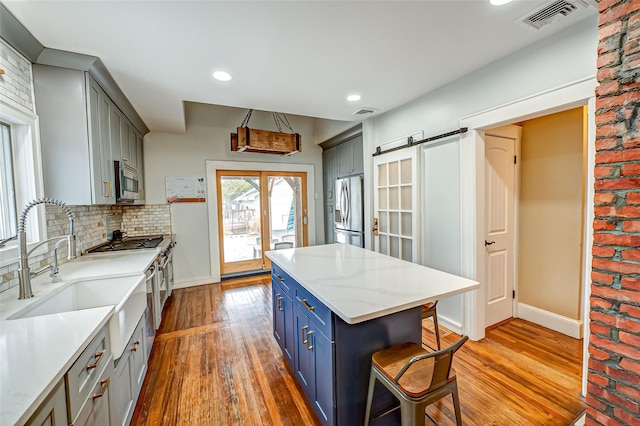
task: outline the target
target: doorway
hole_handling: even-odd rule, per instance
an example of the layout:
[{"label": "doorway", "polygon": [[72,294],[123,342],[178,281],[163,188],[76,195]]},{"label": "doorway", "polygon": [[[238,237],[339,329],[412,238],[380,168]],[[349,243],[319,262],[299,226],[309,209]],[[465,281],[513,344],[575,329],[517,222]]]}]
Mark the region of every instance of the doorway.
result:
[{"label": "doorway", "polygon": [[232,274],[240,274],[270,269],[271,265],[269,260],[265,255],[266,251],[278,249],[300,247],[308,245],[308,233],[307,178],[306,173],[247,170],[216,170],[216,178],[218,215],[218,230],[221,273],[225,275]]}]

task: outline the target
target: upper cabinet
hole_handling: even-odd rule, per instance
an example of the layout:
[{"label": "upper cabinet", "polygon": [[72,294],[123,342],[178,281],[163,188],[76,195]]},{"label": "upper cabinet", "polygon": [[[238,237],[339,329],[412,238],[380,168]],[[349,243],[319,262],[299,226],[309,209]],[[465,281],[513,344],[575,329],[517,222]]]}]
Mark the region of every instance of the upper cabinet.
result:
[{"label": "upper cabinet", "polygon": [[359,175],[364,173],[363,154],[363,139],[361,135],[337,146],[336,148],[338,171],[338,177],[344,177],[352,175]]},{"label": "upper cabinet", "polygon": [[125,161],[137,169],[139,175],[143,175],[142,164],[139,160],[141,153],[142,136],[88,72],[73,69],[33,64],[36,110],[39,117],[44,181],[46,196],[60,199],[70,205],[112,204],[116,202],[114,183],[114,161]]}]

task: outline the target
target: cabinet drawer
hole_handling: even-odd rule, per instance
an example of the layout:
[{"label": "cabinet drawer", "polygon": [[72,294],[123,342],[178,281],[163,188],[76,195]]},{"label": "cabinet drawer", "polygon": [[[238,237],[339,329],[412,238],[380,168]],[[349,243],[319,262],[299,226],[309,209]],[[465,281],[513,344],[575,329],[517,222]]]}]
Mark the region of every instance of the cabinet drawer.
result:
[{"label": "cabinet drawer", "polygon": [[294,304],[297,304],[300,309],[307,314],[308,318],[317,326],[319,330],[327,336],[329,340],[333,340],[332,314],[331,311],[314,296],[304,288],[300,286],[296,286],[295,289],[296,294]]},{"label": "cabinet drawer", "polygon": [[69,421],[74,419],[85,401],[90,395],[94,389],[95,384],[107,365],[112,362],[110,343],[108,333],[108,326],[105,326],[95,337],[68,371],[65,377],[68,395],[69,413]]},{"label": "cabinet drawer", "polygon": [[110,412],[111,399],[113,394],[110,387],[111,381],[114,377],[113,360],[109,352],[105,357],[106,364],[98,376],[96,381],[89,389],[89,394],[83,402],[83,404],[76,419],[69,424],[72,426],[103,425],[111,425]]},{"label": "cabinet drawer", "polygon": [[294,287],[297,287],[297,283],[285,272],[281,268],[274,264],[272,264],[272,282],[277,282],[283,291],[293,298],[294,294]]}]

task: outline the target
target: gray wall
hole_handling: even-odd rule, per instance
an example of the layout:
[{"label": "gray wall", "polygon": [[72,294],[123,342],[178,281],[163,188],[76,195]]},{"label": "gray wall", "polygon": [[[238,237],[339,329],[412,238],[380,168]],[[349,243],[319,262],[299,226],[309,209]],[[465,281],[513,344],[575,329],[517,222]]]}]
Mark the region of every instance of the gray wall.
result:
[{"label": "gray wall", "polygon": [[[425,138],[458,129],[461,118],[594,76],[596,71],[596,54],[598,39],[596,17],[590,17],[553,36],[495,62],[486,67],[464,77],[383,115],[369,119],[363,125],[365,171],[370,177],[372,172],[372,154],[378,145],[423,130]],[[459,169],[459,138],[452,138],[447,141],[454,145],[447,150],[440,144],[425,147],[423,167],[438,167],[443,171],[426,170],[422,178],[426,183],[425,190],[422,253],[423,263],[428,266],[454,273],[460,273],[460,216],[443,203],[442,194],[447,194],[447,203],[460,198],[460,179],[447,178],[447,174],[452,173]],[[456,326],[461,324],[461,296],[456,296],[439,304],[439,314]],[[372,206],[372,184],[370,178],[365,180],[366,191],[365,205]],[[365,227],[371,228],[372,207],[365,212]],[[371,247],[371,236],[367,234],[367,247]],[[466,170],[460,170],[460,177]]]},{"label": "gray wall", "polygon": [[[314,209],[316,219],[322,217],[322,149],[314,143],[314,119],[296,116],[287,116],[294,130],[302,135],[302,152],[289,156],[236,152],[230,152],[230,135],[242,122],[248,110],[243,109],[192,103],[185,103],[186,134],[151,132],[144,137],[144,157],[146,202],[153,204],[166,203],[165,180],[167,176],[206,177],[205,160],[272,163],[312,164],[316,175],[314,188],[307,188],[316,201],[315,205],[309,205],[310,210]],[[177,203],[171,205],[172,227],[178,242],[174,252],[176,285],[181,286],[211,282],[209,227],[217,225],[217,217],[209,218],[207,211],[207,203]],[[276,130],[271,113],[254,111],[248,127],[270,130]],[[315,222],[315,235],[309,235],[310,244],[324,243],[324,227],[321,219]]]}]

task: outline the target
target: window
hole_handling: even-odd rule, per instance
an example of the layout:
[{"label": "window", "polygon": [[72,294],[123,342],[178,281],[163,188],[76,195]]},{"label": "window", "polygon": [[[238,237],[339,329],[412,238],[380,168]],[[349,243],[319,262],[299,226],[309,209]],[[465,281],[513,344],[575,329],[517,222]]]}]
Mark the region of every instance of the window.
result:
[{"label": "window", "polygon": [[10,126],[4,122],[0,122],[1,141],[0,144],[0,241],[15,235],[16,229],[16,204],[13,165],[11,130]]},{"label": "window", "polygon": [[[0,97],[0,240],[14,236],[17,230],[17,220],[22,207],[31,201],[43,195],[43,182],[38,133],[38,120],[36,115],[10,105]],[[35,208],[30,211],[25,226],[28,246],[31,246],[46,238],[46,221],[44,208]],[[15,263],[19,256],[16,239],[0,247],[0,267]],[[34,252],[34,256],[46,252],[47,247],[43,246]]]}]

